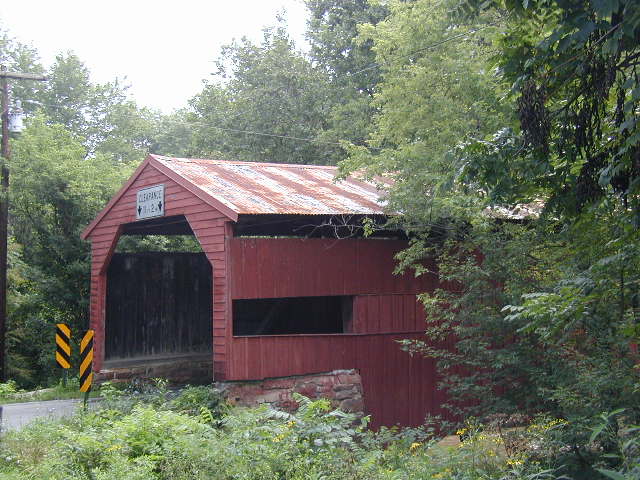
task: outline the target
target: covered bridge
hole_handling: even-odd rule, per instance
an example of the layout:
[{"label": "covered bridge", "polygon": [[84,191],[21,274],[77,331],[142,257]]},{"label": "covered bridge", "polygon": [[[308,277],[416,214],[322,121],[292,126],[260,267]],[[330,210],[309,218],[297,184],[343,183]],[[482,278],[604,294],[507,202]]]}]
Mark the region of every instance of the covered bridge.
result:
[{"label": "covered bridge", "polygon": [[[380,231],[364,239],[360,228],[363,217],[382,222],[385,218],[377,185],[354,177],[335,182],[336,167],[172,158],[150,154],[126,183],[81,235],[92,244],[90,325],[95,331],[95,371],[162,363],[177,365],[184,376],[204,372],[206,379],[218,381],[264,380],[355,368],[361,374],[366,410],[377,424],[419,425],[427,413],[438,414],[444,397],[437,389],[433,362],[401,351],[396,339],[421,338],[424,331],[424,314],[415,294],[436,288],[435,276],[393,275],[395,254],[407,245],[401,233]],[[114,253],[122,235],[195,235],[203,253]]]}]

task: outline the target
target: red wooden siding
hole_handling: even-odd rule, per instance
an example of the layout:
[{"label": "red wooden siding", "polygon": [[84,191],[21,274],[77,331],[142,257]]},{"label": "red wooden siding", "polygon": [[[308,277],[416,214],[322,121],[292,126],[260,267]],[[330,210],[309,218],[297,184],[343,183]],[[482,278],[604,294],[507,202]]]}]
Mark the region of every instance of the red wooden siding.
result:
[{"label": "red wooden siding", "polygon": [[296,296],[395,294],[413,294],[434,289],[434,276],[427,274],[416,279],[411,272],[400,275],[392,275],[396,262],[393,256],[407,246],[406,242],[391,240],[344,239],[287,239],[235,238],[230,241],[230,254],[232,265],[231,291],[233,299],[268,298]]},{"label": "red wooden siding", "polygon": [[234,238],[229,240],[230,299],[266,298],[299,296],[354,295],[353,332],[348,334],[233,337],[230,328],[227,333],[229,345],[228,379],[244,380],[322,372],[337,369],[357,368],[362,376],[367,411],[372,414],[374,426],[400,424],[417,425],[422,423],[427,413],[440,414],[444,396],[436,389],[437,379],[433,362],[418,356],[412,357],[400,349],[397,340],[408,338],[423,338],[424,314],[415,294],[436,288],[435,278],[429,275],[415,279],[411,273],[400,276],[392,275],[395,264],[394,254],[407,246],[402,241],[350,239],[262,239]]},{"label": "red wooden siding", "polygon": [[229,219],[202,200],[150,165],[146,165],[134,181],[95,226],[89,235],[92,245],[92,256],[90,325],[96,331],[95,354],[95,369],[100,370],[104,357],[104,333],[106,278],[106,272],[112,254],[119,237],[121,224],[136,222],[135,211],[137,190],[161,183],[165,185],[165,217],[184,215],[202,246],[204,252],[212,265],[213,279],[213,293],[214,327],[213,331],[214,357],[214,375],[221,380],[224,374],[226,355],[226,344],[227,279],[225,245],[225,222]]},{"label": "red wooden siding", "polygon": [[353,333],[387,333],[410,332],[420,332],[425,330],[425,313],[422,305],[417,299],[415,294],[358,295],[354,299],[353,320],[352,327]]},{"label": "red wooden siding", "polygon": [[372,416],[373,426],[401,424],[406,425],[417,425],[422,424],[427,413],[436,414],[444,413],[441,407],[445,400],[444,394],[436,388],[437,379],[433,361],[416,356],[412,357],[400,350],[397,340],[408,338],[421,338],[421,334],[374,334],[346,335],[329,335],[263,336],[234,338],[231,360],[235,366],[233,379],[254,379],[324,372],[337,369],[357,368],[362,376],[366,409]]}]

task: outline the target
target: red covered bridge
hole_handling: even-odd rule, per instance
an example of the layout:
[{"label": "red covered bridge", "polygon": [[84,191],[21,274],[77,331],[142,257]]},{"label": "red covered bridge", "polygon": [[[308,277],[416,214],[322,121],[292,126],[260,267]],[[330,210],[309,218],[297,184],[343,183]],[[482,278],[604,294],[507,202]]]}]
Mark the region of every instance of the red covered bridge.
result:
[{"label": "red covered bridge", "polygon": [[[91,326],[95,331],[95,371],[163,362],[184,367],[209,366],[208,380],[222,381],[255,380],[326,372],[338,369],[357,369],[361,374],[367,412],[372,414],[375,424],[419,425],[427,413],[439,414],[444,395],[436,390],[434,362],[402,352],[395,340],[420,337],[424,329],[424,314],[415,294],[434,289],[436,280],[433,276],[393,275],[395,253],[407,246],[401,232],[379,231],[372,237],[362,238],[359,227],[364,217],[380,222],[385,219],[376,185],[354,177],[335,183],[336,167],[275,164],[175,158],[149,155],[128,181],[82,234],[92,245],[91,300]],[[199,254],[178,253],[115,253],[119,238],[128,235],[194,235],[203,251]]]}]

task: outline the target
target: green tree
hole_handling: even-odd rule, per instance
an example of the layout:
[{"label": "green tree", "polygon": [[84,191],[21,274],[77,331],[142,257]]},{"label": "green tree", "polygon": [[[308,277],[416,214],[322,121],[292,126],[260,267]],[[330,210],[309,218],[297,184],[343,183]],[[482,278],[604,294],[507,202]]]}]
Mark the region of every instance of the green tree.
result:
[{"label": "green tree", "polygon": [[327,127],[327,116],[334,99],[325,74],[311,63],[295,46],[283,26],[264,30],[264,38],[260,44],[256,44],[245,38],[224,47],[218,62],[217,81],[207,81],[201,94],[195,97],[191,102],[195,112],[193,120],[195,132],[194,137],[195,153],[203,155],[223,155],[238,159],[277,162],[320,164],[336,163],[337,145],[315,141],[317,134]]},{"label": "green tree", "polygon": [[[617,169],[629,181],[625,191],[609,181],[606,166],[628,165],[626,158],[635,106],[631,90],[622,98],[615,88],[603,96],[589,66],[581,75],[552,76],[582,54],[578,27],[560,26],[563,11],[554,4],[554,22],[543,24],[549,13],[542,8],[508,13],[506,8],[485,10],[471,20],[449,15],[456,3],[418,1],[389,3],[390,16],[375,26],[360,26],[361,38],[371,40],[384,76],[375,99],[380,111],[367,146],[351,146],[349,159],[341,165],[346,172],[363,167],[371,174],[391,175],[396,181],[388,196],[389,210],[403,213],[397,221],[411,236],[411,246],[399,255],[400,268],[414,268],[419,275],[427,270],[426,258],[433,257],[442,288],[420,296],[427,310],[428,342],[405,342],[405,348],[436,358],[443,375],[442,387],[452,393],[452,408],[458,413],[484,414],[499,411],[544,411],[575,420],[623,407],[632,419],[638,419],[638,380],[630,344],[637,339],[639,233],[634,223],[633,169]],[[538,74],[559,81],[541,97],[529,88],[533,67],[540,58],[525,53],[559,28],[566,33],[565,48],[577,48],[541,68]],[[611,144],[601,169],[590,171],[588,152]],[[635,50],[622,39],[619,43],[625,52],[605,63],[625,66],[634,61]],[[537,199],[553,215],[527,216],[526,203]],[[610,26],[592,39],[598,49],[619,27]],[[534,117],[546,108],[544,102],[555,104],[557,116]],[[585,196],[587,172],[600,191]],[[628,109],[617,128],[612,114]],[[516,95],[509,95],[509,85],[514,84]]]},{"label": "green tree", "polygon": [[346,171],[365,168],[372,174],[386,174],[394,176],[395,185],[389,193],[390,210],[403,211],[404,228],[425,233],[429,224],[440,218],[459,213],[468,208],[476,195],[468,195],[461,201],[464,192],[455,181],[462,164],[455,155],[456,146],[493,131],[508,119],[506,107],[500,106],[498,100],[502,92],[501,86],[487,63],[496,19],[488,18],[483,25],[474,26],[464,25],[452,26],[447,16],[452,2],[424,0],[413,2],[392,2],[388,4],[390,16],[376,25],[361,25],[359,42],[371,41],[383,76],[374,100],[374,107],[380,111],[374,118],[374,128],[366,146],[351,146],[349,159],[341,165]]},{"label": "green tree", "polygon": [[[640,65],[640,5],[632,1],[605,0],[601,2],[563,2],[489,3],[481,6],[509,11],[510,17],[499,39],[499,62],[503,78],[513,86],[514,110],[519,120],[516,128],[503,128],[490,139],[472,143],[465,150],[466,178],[487,193],[492,202],[524,202],[537,197],[545,200],[547,213],[556,217],[567,234],[563,241],[580,246],[560,281],[541,292],[532,291],[511,309],[531,320],[530,329],[556,342],[583,329],[584,322],[595,322],[615,333],[614,338],[626,345],[640,337],[640,294],[636,264],[639,246],[640,206],[640,133],[638,126],[640,83],[637,70]],[[468,1],[467,6],[479,9],[479,3]],[[588,337],[594,341],[601,336],[592,332]]]},{"label": "green tree", "polygon": [[[6,67],[8,71],[17,71],[38,74],[43,74],[44,70],[39,60],[38,52],[34,49],[17,41],[10,36],[9,32],[2,28],[2,24],[0,21],[0,64]],[[25,111],[30,112],[37,108],[34,104],[28,101],[34,99],[38,90],[40,87],[39,82],[12,82],[11,89],[12,97],[16,100],[20,100]]]},{"label": "green tree", "polygon": [[39,116],[31,120],[21,137],[13,142],[10,229],[17,250],[14,256],[19,262],[11,266],[14,277],[22,279],[10,287],[21,297],[12,299],[14,305],[9,326],[12,331],[21,332],[22,343],[14,348],[12,354],[26,351],[38,359],[40,370],[35,380],[44,381],[51,365],[50,344],[55,322],[66,322],[76,331],[87,326],[88,310],[90,257],[88,244],[78,236],[131,171],[115,165],[108,156],[98,154],[87,159],[85,147],[61,125],[47,125],[45,117]]},{"label": "green tree", "polygon": [[328,126],[319,137],[326,141],[347,141],[361,145],[366,141],[373,127],[372,119],[377,110],[373,104],[373,99],[381,78],[381,71],[372,48],[373,42],[370,38],[358,40],[358,26],[362,24],[375,25],[384,19],[390,13],[385,5],[359,0],[340,1],[332,0],[307,0],[306,5],[310,13],[307,31],[307,37],[311,45],[310,56],[313,61],[327,72],[332,88],[335,92],[335,102],[328,117]]},{"label": "green tree", "polygon": [[307,31],[307,37],[311,45],[310,57],[324,68],[330,76],[332,82],[338,85],[345,85],[364,92],[371,96],[375,93],[374,87],[380,80],[380,68],[376,61],[375,55],[371,48],[374,42],[370,39],[356,41],[359,25],[365,24],[374,25],[385,19],[389,12],[385,5],[372,3],[361,0],[338,1],[334,0],[307,0],[305,3],[310,13]]},{"label": "green tree", "polygon": [[102,85],[91,82],[89,70],[76,54],[70,53],[58,55],[47,73],[48,79],[37,97],[43,111],[51,122],[63,125],[81,139],[85,147],[87,156],[91,156],[99,152],[111,156],[114,162],[125,163],[139,162],[155,143],[161,114],[145,109],[141,109],[127,97],[126,88],[117,80]]},{"label": "green tree", "polygon": [[179,109],[168,115],[162,115],[157,118],[156,123],[156,133],[153,138],[153,143],[149,148],[151,152],[158,153],[169,156],[186,157],[192,157],[196,155],[193,149],[195,144],[194,136],[196,132],[195,127],[189,122],[192,118],[192,114],[186,106],[185,108]]},{"label": "green tree", "polygon": [[497,59],[503,79],[512,86],[519,124],[517,129],[504,128],[490,141],[476,145],[469,154],[469,173],[497,201],[517,202],[538,196],[546,199],[548,209],[572,218],[588,206],[617,199],[626,217],[636,225],[640,225],[639,187],[640,183],[640,132],[638,128],[640,89],[638,70],[640,63],[640,5],[634,0],[608,0],[585,2],[535,1],[523,2],[465,2],[464,6],[475,11],[485,7],[509,12],[509,20],[499,38]]}]

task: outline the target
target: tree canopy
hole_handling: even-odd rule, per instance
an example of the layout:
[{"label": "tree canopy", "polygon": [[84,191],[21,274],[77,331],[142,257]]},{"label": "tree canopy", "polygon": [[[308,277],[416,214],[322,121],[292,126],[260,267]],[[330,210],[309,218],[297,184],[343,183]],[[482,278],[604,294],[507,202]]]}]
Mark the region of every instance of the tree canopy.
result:
[{"label": "tree canopy", "polygon": [[547,208],[572,216],[578,214],[590,205],[615,198],[623,201],[623,208],[633,210],[633,222],[639,226],[638,191],[640,168],[640,135],[637,122],[640,87],[637,70],[640,62],[640,8],[635,1],[604,0],[591,2],[534,1],[519,3],[468,2],[464,5],[477,11],[483,9],[506,10],[511,18],[498,39],[499,52],[496,63],[516,102],[519,130],[502,129],[488,142],[478,145],[469,164],[471,175],[481,180],[495,201],[517,201],[538,196],[546,198]]},{"label": "tree canopy", "polygon": [[223,47],[217,63],[216,80],[205,82],[204,90],[191,101],[194,111],[194,149],[199,155],[210,156],[223,155],[232,158],[257,161],[328,164],[337,162],[337,144],[315,140],[327,124],[327,116],[334,101],[326,76],[298,51],[283,26],[265,29],[262,43],[255,44],[246,38]]}]

